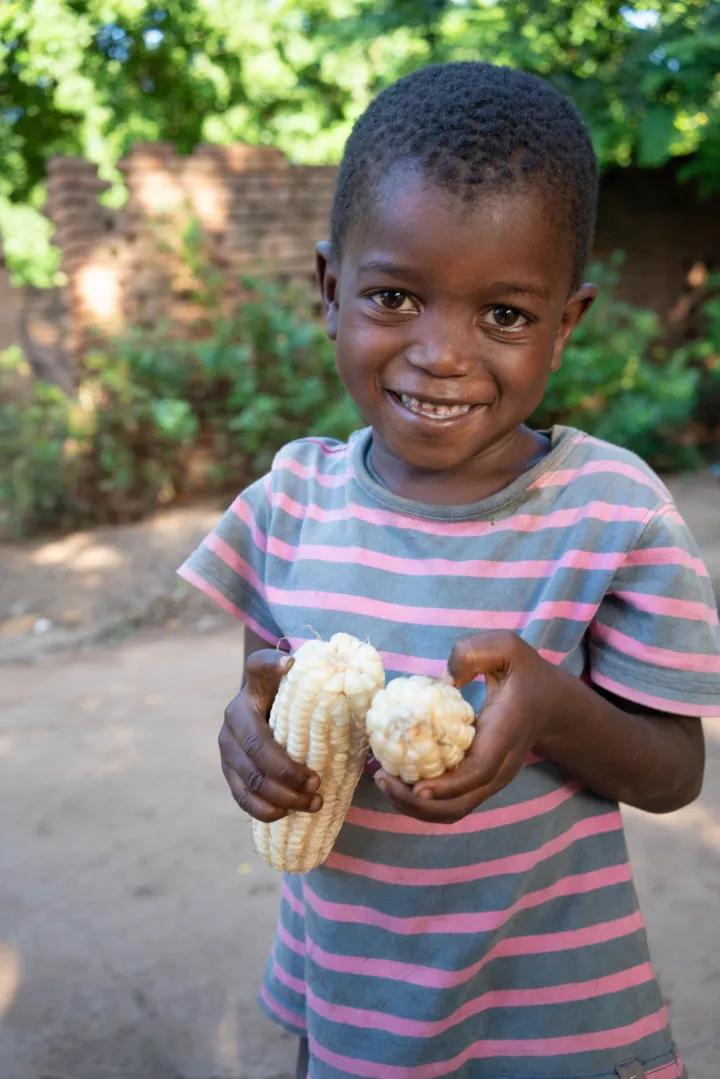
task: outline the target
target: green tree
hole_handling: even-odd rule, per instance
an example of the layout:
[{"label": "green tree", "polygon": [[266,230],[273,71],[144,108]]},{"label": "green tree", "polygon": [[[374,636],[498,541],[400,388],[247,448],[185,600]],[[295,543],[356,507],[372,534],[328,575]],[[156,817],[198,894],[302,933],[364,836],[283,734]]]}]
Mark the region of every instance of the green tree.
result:
[{"label": "green tree", "polygon": [[[6,0],[0,11],[0,222],[9,263],[19,278],[47,285],[56,269],[49,243],[49,227],[40,215],[46,160],[56,153],[80,153],[98,162],[105,178],[118,180],[114,165],[134,141],[162,139],[186,153],[201,140],[225,143],[237,140],[276,145],[298,161],[316,163],[337,161],[352,122],[381,87],[410,70],[436,60],[480,58],[522,67],[546,76],[574,99],[589,121],[602,164],[659,166],[672,156],[693,155],[685,171],[706,191],[720,186],[720,0],[669,0],[632,6],[596,0],[326,0],[146,0]],[[122,197],[118,186],[107,197]]]}]

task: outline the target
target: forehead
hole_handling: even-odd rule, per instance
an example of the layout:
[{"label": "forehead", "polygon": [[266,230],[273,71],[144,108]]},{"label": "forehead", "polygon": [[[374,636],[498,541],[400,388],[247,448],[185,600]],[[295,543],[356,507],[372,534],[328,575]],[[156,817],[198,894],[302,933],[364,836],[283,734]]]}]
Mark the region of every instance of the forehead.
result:
[{"label": "forehead", "polygon": [[524,279],[553,293],[559,290],[567,294],[572,271],[572,247],[570,231],[561,219],[556,201],[539,185],[521,184],[481,191],[470,200],[413,170],[404,169],[391,174],[376,187],[372,203],[348,239],[347,253],[357,269],[369,263],[391,263],[431,278],[441,278],[449,286],[472,287],[486,282]]}]

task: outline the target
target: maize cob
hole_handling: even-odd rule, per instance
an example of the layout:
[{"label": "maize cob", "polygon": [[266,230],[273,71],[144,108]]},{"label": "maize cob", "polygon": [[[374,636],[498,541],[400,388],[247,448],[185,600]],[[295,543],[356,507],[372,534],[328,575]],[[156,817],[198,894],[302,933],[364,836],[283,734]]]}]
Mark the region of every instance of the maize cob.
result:
[{"label": "maize cob", "polygon": [[306,873],[327,859],[346,816],[367,755],[368,743],[365,721],[367,711],[377,691],[384,685],[385,676],[380,655],[372,646],[344,633],[338,633],[328,642],[317,640],[305,642],[294,655],[294,663],[282,680],[268,720],[275,739],[295,761],[306,764],[321,777],[320,793],[324,800],[321,810],[314,814],[295,812],[272,824],[253,821],[253,837],[257,852],[271,867],[291,873]]},{"label": "maize cob", "polygon": [[387,687],[376,694],[366,719],[371,748],[380,765],[388,774],[399,777],[406,783],[413,784],[422,779],[434,778],[457,766],[466,754],[474,738],[474,711],[456,688],[438,680],[423,676],[394,679]]}]

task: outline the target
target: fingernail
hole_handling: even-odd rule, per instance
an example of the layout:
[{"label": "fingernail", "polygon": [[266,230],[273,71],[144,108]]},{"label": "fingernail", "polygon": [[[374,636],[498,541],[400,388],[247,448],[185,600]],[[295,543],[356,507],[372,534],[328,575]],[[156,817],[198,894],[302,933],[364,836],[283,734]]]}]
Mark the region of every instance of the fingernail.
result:
[{"label": "fingernail", "polygon": [[307,793],[314,793],[319,789],[320,785],[320,781],[319,777],[315,776],[311,776],[306,782],[303,789]]},{"label": "fingernail", "polygon": [[284,671],[289,665],[291,661],[291,656],[285,655],[279,660],[278,665],[280,669]]},{"label": "fingernail", "polygon": [[311,800],[309,808],[312,813],[316,812],[321,809],[323,804],[323,800],[321,796],[317,795]]},{"label": "fingernail", "polygon": [[442,682],[448,685],[455,686],[455,680],[453,676],[447,668],[443,674],[441,678]]},{"label": "fingernail", "polygon": [[417,792],[416,791],[416,796],[423,800],[431,800],[433,797],[433,793],[431,789],[424,788]]},{"label": "fingernail", "polygon": [[388,787],[386,781],[382,778],[376,778],[375,782],[377,786],[382,793],[387,793]]}]

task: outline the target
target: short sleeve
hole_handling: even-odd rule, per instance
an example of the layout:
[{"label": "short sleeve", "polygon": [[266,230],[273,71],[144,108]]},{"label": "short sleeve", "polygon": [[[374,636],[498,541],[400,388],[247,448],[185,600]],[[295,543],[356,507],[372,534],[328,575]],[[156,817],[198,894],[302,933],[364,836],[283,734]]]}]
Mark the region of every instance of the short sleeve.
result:
[{"label": "short sleeve", "polygon": [[693,537],[674,506],[667,505],[653,515],[615,573],[610,587],[589,629],[589,675],[593,682],[621,697],[663,712],[693,716],[720,715],[720,635],[716,603],[709,576]]},{"label": "short sleeve", "polygon": [[271,519],[271,509],[268,495],[271,480],[269,474],[245,490],[228,509],[217,526],[179,569],[178,574],[244,623],[262,638],[275,646],[282,635],[267,604],[264,581],[267,550]]}]

